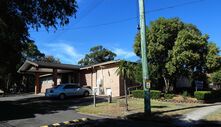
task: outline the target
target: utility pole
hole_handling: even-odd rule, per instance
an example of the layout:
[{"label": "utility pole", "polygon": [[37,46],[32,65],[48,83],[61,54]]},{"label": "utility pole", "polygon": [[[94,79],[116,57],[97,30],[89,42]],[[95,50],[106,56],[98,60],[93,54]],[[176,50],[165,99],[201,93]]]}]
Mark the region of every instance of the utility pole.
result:
[{"label": "utility pole", "polygon": [[141,50],[142,64],[143,80],[144,97],[144,111],[146,115],[150,115],[151,114],[150,97],[150,84],[148,70],[147,53],[146,36],[146,30],[145,17],[145,13],[144,0],[138,0],[139,2],[139,7],[140,27],[141,43]]}]

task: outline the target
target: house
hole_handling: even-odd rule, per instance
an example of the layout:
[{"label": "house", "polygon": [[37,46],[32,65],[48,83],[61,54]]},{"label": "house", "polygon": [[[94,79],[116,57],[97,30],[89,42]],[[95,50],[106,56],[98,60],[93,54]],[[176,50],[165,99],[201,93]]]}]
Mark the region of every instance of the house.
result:
[{"label": "house", "polygon": [[[83,67],[76,65],[65,64],[51,63],[35,62],[27,60],[26,60],[23,65],[19,68],[18,73],[25,74],[34,74],[35,76],[35,92],[36,94],[40,93],[44,93],[47,88],[50,88],[57,85],[57,84],[64,83],[75,83],[81,86],[89,86],[93,89],[97,88],[98,89],[97,94],[100,95],[106,95],[108,91],[112,91],[112,95],[113,97],[117,96],[121,96],[124,95],[123,78],[122,76],[118,75],[117,75],[116,71],[118,68],[119,60],[110,61]],[[130,86],[136,85],[131,82],[127,84]]]}]

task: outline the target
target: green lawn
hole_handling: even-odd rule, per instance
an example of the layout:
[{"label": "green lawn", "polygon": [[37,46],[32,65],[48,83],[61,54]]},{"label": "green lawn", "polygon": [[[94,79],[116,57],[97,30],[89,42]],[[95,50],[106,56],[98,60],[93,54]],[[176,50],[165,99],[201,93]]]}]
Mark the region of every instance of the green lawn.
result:
[{"label": "green lawn", "polygon": [[[125,110],[124,103],[124,99],[117,99],[112,102],[114,103],[106,103],[108,102],[98,103],[96,107],[92,106],[94,105],[82,106],[77,109],[78,112],[88,114],[102,115],[111,116],[115,117],[128,115],[134,113],[143,112],[144,110],[143,106],[144,104],[144,103],[143,99],[139,99],[131,98],[128,100],[129,108],[129,112],[126,112]],[[155,113],[157,112],[163,115],[177,115],[189,112],[198,107],[195,107],[203,104],[190,104],[178,103],[164,102],[155,100],[151,100],[151,109],[153,113]]]}]

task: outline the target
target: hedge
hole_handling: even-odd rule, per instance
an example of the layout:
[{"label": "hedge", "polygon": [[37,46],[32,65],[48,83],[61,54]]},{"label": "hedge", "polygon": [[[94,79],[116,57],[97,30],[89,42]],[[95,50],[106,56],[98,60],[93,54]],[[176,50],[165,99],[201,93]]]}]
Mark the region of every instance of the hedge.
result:
[{"label": "hedge", "polygon": [[172,99],[175,95],[176,94],[171,94],[165,93],[164,96],[165,99]]},{"label": "hedge", "polygon": [[195,91],[194,93],[194,97],[198,99],[199,100],[206,100],[210,99],[212,94],[211,95],[211,91]]},{"label": "hedge", "polygon": [[[150,93],[151,99],[159,99],[161,95],[161,91],[157,90],[150,90]],[[136,98],[144,98],[144,91],[142,90],[135,90],[133,91],[132,92],[132,96]]]}]

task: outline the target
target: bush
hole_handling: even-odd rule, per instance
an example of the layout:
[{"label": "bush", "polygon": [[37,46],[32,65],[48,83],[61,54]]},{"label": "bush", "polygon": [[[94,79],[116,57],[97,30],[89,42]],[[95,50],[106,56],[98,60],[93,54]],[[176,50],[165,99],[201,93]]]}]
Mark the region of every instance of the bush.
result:
[{"label": "bush", "polygon": [[172,94],[165,93],[164,96],[165,99],[171,99],[176,95]]},{"label": "bush", "polygon": [[211,96],[211,91],[195,91],[194,93],[194,97],[198,99],[199,100],[206,100],[210,98]]},{"label": "bush", "polygon": [[187,91],[183,91],[182,95],[183,97],[187,97],[188,96],[188,92]]},{"label": "bush", "polygon": [[[151,99],[159,99],[161,95],[161,91],[157,90],[150,90],[150,93]],[[132,92],[132,96],[136,98],[144,98],[144,91],[142,90],[135,90],[133,91]]]},{"label": "bush", "polygon": [[132,96],[136,98],[144,98],[144,91],[142,90],[133,90],[132,92]]},{"label": "bush", "polygon": [[161,93],[161,91],[157,90],[151,90],[150,93],[151,99],[160,99]]}]

